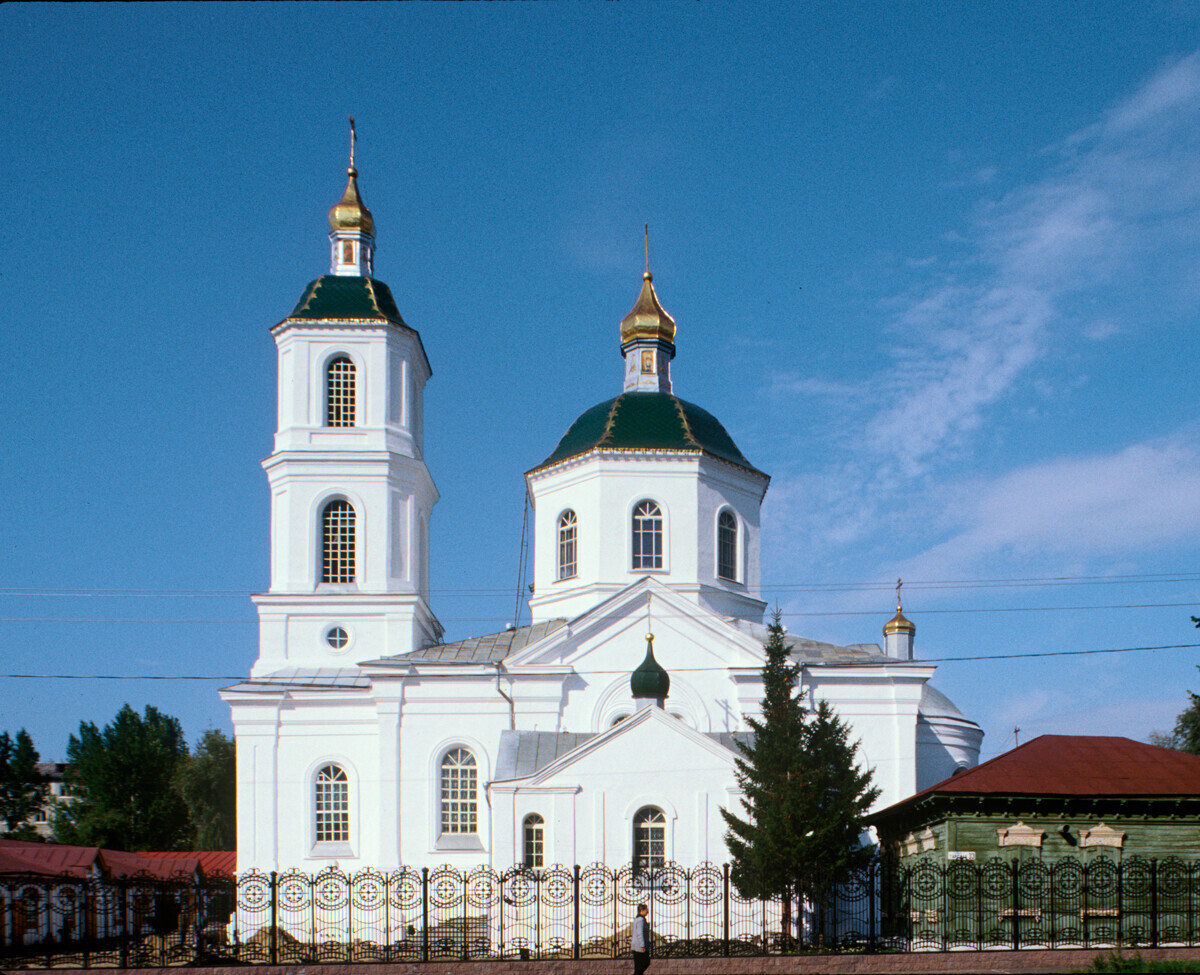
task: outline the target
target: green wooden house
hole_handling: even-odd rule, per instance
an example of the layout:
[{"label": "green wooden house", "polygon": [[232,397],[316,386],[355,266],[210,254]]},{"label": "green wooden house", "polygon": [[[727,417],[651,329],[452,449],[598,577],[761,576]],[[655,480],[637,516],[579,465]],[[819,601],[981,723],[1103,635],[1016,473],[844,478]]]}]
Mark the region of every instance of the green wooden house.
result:
[{"label": "green wooden house", "polygon": [[1049,866],[1056,860],[1068,857],[1085,863],[1102,856],[1119,862],[1130,857],[1200,859],[1200,757],[1119,737],[1044,735],[974,768],[961,772],[873,815],[872,820],[884,856],[902,864],[1039,859]]}]

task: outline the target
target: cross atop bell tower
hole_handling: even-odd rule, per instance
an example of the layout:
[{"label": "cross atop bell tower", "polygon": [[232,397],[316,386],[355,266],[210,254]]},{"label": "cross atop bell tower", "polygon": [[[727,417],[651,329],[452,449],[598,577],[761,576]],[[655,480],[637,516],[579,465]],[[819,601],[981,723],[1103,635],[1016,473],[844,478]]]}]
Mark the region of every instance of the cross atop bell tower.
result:
[{"label": "cross atop bell tower", "polygon": [[355,164],[356,136],[354,117],[350,117],[350,152],[347,183],[342,199],[329,210],[331,253],[330,273],[334,275],[368,277],[373,277],[374,224],[372,216],[359,194]]}]

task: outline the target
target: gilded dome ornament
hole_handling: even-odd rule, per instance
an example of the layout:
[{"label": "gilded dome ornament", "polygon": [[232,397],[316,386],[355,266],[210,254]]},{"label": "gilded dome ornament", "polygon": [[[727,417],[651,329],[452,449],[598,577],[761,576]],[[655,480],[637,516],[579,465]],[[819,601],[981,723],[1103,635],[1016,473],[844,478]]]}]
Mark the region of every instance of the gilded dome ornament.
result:
[{"label": "gilded dome ornament", "polygon": [[903,615],[901,598],[902,580],[898,578],[896,587],[897,595],[897,611],[895,616],[885,624],[883,632],[885,636],[895,633],[906,633],[915,634],[916,626]]},{"label": "gilded dome ornament", "polygon": [[350,163],[348,167],[348,182],[341,199],[330,210],[328,216],[332,231],[358,231],[369,236],[374,236],[374,227],[372,215],[360,196],[357,183],[357,171],[355,167],[355,154],[356,136],[353,116],[350,120]]},{"label": "gilded dome ornament", "polygon": [[621,322],[621,345],[640,339],[659,340],[673,345],[676,331],[676,323],[670,314],[663,309],[656,295],[649,266],[648,247],[648,224],[645,229],[646,251],[646,262],[642,286],[634,306]]}]

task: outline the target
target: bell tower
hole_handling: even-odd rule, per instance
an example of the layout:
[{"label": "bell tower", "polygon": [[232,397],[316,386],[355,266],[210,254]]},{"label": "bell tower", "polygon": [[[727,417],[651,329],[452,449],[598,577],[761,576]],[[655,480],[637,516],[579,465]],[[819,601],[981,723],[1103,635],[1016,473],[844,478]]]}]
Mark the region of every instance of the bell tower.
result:
[{"label": "bell tower", "polygon": [[277,424],[273,451],[263,463],[271,489],[270,590],[254,598],[260,618],[260,655],[251,674],[256,676],[292,667],[347,667],[357,660],[402,653],[438,642],[443,631],[428,605],[428,524],[438,494],[423,459],[423,386],[432,374],[419,334],[403,321],[388,287],[372,277],[375,241],[373,218],[358,189],[353,118],[349,164],[343,197],[329,210],[331,254],[330,273],[308,284],[292,312],[271,330],[277,345],[278,379]]}]

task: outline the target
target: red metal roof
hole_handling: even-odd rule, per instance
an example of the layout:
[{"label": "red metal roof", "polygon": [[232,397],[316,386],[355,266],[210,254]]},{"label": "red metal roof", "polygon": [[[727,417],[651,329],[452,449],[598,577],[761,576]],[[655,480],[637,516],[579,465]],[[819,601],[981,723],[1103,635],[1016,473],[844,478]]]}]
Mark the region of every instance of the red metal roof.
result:
[{"label": "red metal roof", "polygon": [[935,794],[1046,796],[1181,797],[1200,796],[1200,757],[1122,737],[1043,735],[976,767],[948,778],[889,808],[893,810],[918,798]]},{"label": "red metal roof", "polygon": [[[164,852],[142,852],[138,856],[165,861],[182,861],[195,860],[206,877],[220,876],[234,877],[236,869],[236,851],[207,851],[185,852],[166,851]],[[164,868],[173,872],[182,870],[190,873],[195,868],[189,864],[185,866],[181,863],[178,867],[168,866]]]},{"label": "red metal roof", "polygon": [[198,868],[207,876],[234,876],[237,853],[224,851],[186,852],[153,852],[133,853],[90,847],[0,839],[0,874],[31,874],[84,877],[96,870],[108,876],[121,877],[142,873],[165,879],[182,874],[191,876]]}]

